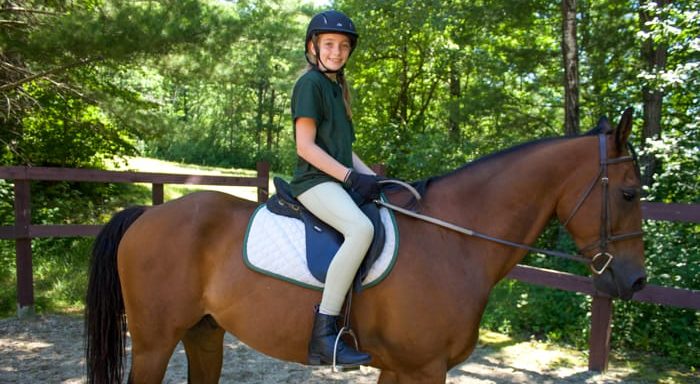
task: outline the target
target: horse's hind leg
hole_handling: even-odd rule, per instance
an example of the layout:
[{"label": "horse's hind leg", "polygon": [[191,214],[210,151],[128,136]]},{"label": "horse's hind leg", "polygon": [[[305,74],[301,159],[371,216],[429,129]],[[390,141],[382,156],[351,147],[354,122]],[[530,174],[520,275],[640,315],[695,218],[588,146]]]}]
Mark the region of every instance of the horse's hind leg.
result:
[{"label": "horse's hind leg", "polygon": [[148,311],[129,311],[127,306],[127,319],[132,345],[132,359],[129,384],[157,384],[162,383],[171,357],[178,343],[185,332],[184,327],[179,331],[166,320],[174,318],[168,314],[161,316],[145,316]]},{"label": "horse's hind leg", "polygon": [[188,330],[182,340],[186,351],[188,362],[188,382],[197,384],[204,383],[218,383],[221,372],[223,357],[223,340],[225,332],[216,322],[211,316],[207,315],[200,320],[197,324]]},{"label": "horse's hind leg", "polygon": [[153,332],[149,334],[134,326],[129,329],[136,328],[131,332],[132,348],[132,360],[131,369],[128,381],[129,384],[155,384],[162,383],[171,356],[178,342],[179,337],[167,337],[164,335]]}]

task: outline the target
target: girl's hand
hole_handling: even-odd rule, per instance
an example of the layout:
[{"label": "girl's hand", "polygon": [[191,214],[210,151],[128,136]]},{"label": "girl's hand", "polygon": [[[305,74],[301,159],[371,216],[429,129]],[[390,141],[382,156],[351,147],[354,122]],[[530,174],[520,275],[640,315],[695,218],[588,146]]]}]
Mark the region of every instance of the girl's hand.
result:
[{"label": "girl's hand", "polygon": [[379,176],[359,173],[351,170],[345,180],[344,183],[346,187],[355,192],[367,200],[371,201],[379,198],[380,194],[380,188],[379,181],[386,179]]}]

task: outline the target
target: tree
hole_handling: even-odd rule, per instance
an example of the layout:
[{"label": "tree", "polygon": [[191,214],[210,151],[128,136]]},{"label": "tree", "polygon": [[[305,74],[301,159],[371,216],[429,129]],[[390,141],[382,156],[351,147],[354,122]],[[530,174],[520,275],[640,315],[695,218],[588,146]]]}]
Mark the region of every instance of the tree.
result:
[{"label": "tree", "polygon": [[[204,43],[213,36],[231,38],[239,32],[241,23],[232,12],[221,12],[214,6],[193,0],[148,2],[98,1],[85,1],[66,2],[17,1],[3,3],[0,27],[0,69],[0,91],[5,101],[0,108],[2,123],[7,129],[0,137],[3,144],[2,161],[12,163],[41,164],[40,154],[31,151],[25,140],[26,119],[31,118],[36,123],[41,116],[44,106],[40,100],[65,100],[67,108],[74,111],[64,114],[63,125],[66,135],[78,136],[87,126],[81,125],[79,117],[89,112],[90,108],[97,107],[96,120],[100,124],[88,124],[94,135],[109,141],[113,136],[101,128],[115,125],[120,132],[121,144],[111,149],[134,147],[135,139],[151,131],[147,111],[157,109],[157,103],[143,99],[135,85],[119,81],[124,79],[123,72],[136,68],[148,58],[161,57],[180,47]],[[53,148],[57,159],[64,158],[75,164],[88,164],[97,153],[88,154],[89,158],[75,159],[69,147]],[[37,92],[45,96],[37,98],[32,92]],[[46,120],[43,125],[50,125],[52,121]],[[99,150],[111,147],[103,145]]]},{"label": "tree", "polygon": [[[670,4],[670,0],[660,0],[656,1],[642,0],[640,4],[639,18],[641,25],[641,31],[649,36],[643,41],[641,49],[641,56],[645,72],[656,77],[666,69],[668,44],[662,39],[655,39],[650,32],[655,19],[659,18],[658,22],[664,23],[665,19],[663,9]],[[649,139],[659,140],[661,136],[661,116],[664,93],[659,84],[649,82],[642,87],[644,119],[642,134],[642,141],[645,142]],[[654,174],[658,171],[657,159],[652,156],[645,154],[641,160],[643,170],[642,177],[642,185],[649,187],[652,183]]]},{"label": "tree", "polygon": [[407,1],[345,2],[339,3],[355,20],[360,32],[359,45],[348,66],[349,77],[355,90],[356,128],[360,137],[358,143],[361,153],[369,162],[385,162],[392,174],[404,177],[421,177],[450,169],[497,149],[502,149],[524,138],[555,134],[562,129],[555,124],[561,115],[552,86],[561,87],[561,77],[547,68],[561,58],[554,34],[561,30],[555,27],[550,16],[560,13],[560,9],[546,2],[532,1],[517,2],[495,1],[486,3],[467,1],[441,1],[419,2]]},{"label": "tree", "polygon": [[[168,81],[174,83],[168,87],[187,89],[188,109],[188,121],[179,121],[171,128],[177,134],[163,135],[149,142],[147,148],[150,154],[167,159],[214,165],[254,168],[255,162],[263,159],[272,163],[273,168],[288,172],[293,168],[292,135],[284,129],[291,127],[289,119],[289,97],[293,83],[306,64],[303,54],[303,20],[308,19],[307,9],[298,9],[297,3],[281,0],[268,1],[264,0],[239,10],[241,17],[255,22],[244,29],[238,41],[224,45],[215,56],[202,51],[201,58],[192,57],[196,50],[181,53],[174,61],[180,67],[169,69]],[[184,94],[180,92],[173,100],[178,115],[183,115]],[[200,63],[206,63],[211,70],[201,73]]]},{"label": "tree", "polygon": [[696,2],[669,2],[664,5],[660,3],[644,3],[640,11],[645,13],[646,21],[639,31],[639,45],[646,54],[641,57],[643,70],[638,77],[645,103],[642,136],[644,144],[643,158],[647,167],[644,177],[650,198],[659,201],[694,202],[698,200],[700,180],[696,170],[700,161],[698,141],[700,137],[700,106],[697,96],[700,92],[700,68],[697,64],[700,59],[700,21],[697,16],[700,11],[700,5]]},{"label": "tree", "polygon": [[578,64],[578,48],[576,30],[576,0],[562,0],[562,48],[564,68],[564,102],[565,116],[564,131],[566,135],[572,136],[579,134],[579,87]]}]

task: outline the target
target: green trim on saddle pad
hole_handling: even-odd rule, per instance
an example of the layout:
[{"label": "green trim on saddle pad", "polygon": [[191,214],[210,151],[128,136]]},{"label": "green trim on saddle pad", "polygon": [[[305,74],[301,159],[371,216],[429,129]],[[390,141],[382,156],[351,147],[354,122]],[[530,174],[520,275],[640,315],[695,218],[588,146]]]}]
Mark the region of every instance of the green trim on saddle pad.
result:
[{"label": "green trim on saddle pad", "polygon": [[[257,207],[251,216],[247,225],[245,236],[243,243],[243,260],[245,265],[250,269],[259,273],[302,287],[319,291],[323,291],[323,286],[313,285],[293,278],[288,276],[273,272],[255,265],[249,258],[248,251],[248,244],[252,226],[257,215],[265,207],[264,203]],[[363,288],[369,288],[377,285],[387,277],[395,265],[398,253],[399,245],[399,234],[395,216],[393,211],[387,210],[390,219],[391,225],[386,227],[386,231],[393,231],[394,237],[394,249],[391,253],[389,262],[382,274],[367,284],[363,284]],[[280,216],[282,219],[295,220],[287,218]],[[298,225],[302,225],[301,220]]]}]

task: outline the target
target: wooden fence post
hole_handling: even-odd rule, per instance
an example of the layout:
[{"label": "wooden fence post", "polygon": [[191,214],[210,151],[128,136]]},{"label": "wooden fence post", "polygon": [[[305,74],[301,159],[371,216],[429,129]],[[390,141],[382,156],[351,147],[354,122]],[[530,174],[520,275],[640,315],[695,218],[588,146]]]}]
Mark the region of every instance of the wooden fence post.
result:
[{"label": "wooden fence post", "polygon": [[594,295],[591,307],[591,327],[589,343],[589,370],[594,371],[602,372],[607,369],[610,349],[610,341],[613,303],[612,298]]},{"label": "wooden fence post", "polygon": [[164,200],[164,184],[162,183],[152,183],[152,202],[153,206],[163,204]]},{"label": "wooden fence post", "polygon": [[258,162],[256,165],[257,172],[258,186],[257,188],[258,192],[257,196],[258,202],[267,202],[269,195],[269,170],[270,166],[268,162]]},{"label": "wooden fence post", "polygon": [[30,180],[14,180],[15,203],[15,217],[16,267],[17,289],[17,314],[19,318],[31,317],[34,313],[33,272],[32,261],[32,255],[30,231],[31,219],[31,213]]}]

